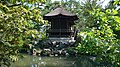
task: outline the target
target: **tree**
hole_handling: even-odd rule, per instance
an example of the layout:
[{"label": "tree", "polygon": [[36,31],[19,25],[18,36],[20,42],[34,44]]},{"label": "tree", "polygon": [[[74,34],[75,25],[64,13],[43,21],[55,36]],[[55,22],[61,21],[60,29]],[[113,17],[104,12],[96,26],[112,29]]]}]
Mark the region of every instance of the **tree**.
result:
[{"label": "tree", "polygon": [[[107,5],[105,9],[109,9],[109,13],[111,9],[112,11],[114,8],[114,13],[117,13],[115,15],[117,20],[118,19],[119,20],[118,16],[120,16],[120,10],[119,6],[120,8],[119,2],[120,4],[119,0],[113,1],[115,0],[111,0],[108,5]],[[114,25],[117,25],[115,24],[111,26],[113,27],[112,28],[115,34],[118,35],[115,37],[120,39],[120,29],[119,29],[115,27],[119,27]],[[115,21],[113,20],[110,21],[115,23],[117,22],[113,22]]]},{"label": "tree", "polygon": [[[81,41],[79,42],[79,46],[77,48],[79,53],[86,54],[90,55],[95,56],[97,57],[96,62],[107,62],[107,63],[112,65],[115,66],[120,66],[120,61],[119,57],[120,53],[119,46],[120,48],[119,41],[120,41],[117,37],[116,39],[116,33],[115,35],[114,30],[119,30],[120,26],[118,25],[120,25],[119,21],[120,23],[120,18],[118,14],[118,10],[113,9],[115,8],[109,9],[108,8],[104,10],[99,8],[94,9],[93,7],[93,10],[89,10],[87,15],[85,16],[88,16],[93,19],[89,19],[89,18],[84,21],[87,21],[89,23],[89,21],[93,22],[89,24],[89,25],[85,24],[86,28],[82,29],[79,34],[77,35],[81,37]],[[85,5],[82,7],[86,7],[86,5]]]},{"label": "tree", "polygon": [[0,53],[0,66],[3,65],[5,65],[9,67],[11,61],[13,61],[17,60],[18,52],[18,50],[22,45],[27,44],[33,40],[34,40],[39,37],[40,32],[36,29],[34,28],[36,23],[43,24],[44,22],[40,14],[41,10],[37,7],[34,4],[38,2],[40,3],[44,3],[44,1],[38,0],[21,0],[23,1],[19,0],[1,0],[0,3],[0,50],[1,48]]}]

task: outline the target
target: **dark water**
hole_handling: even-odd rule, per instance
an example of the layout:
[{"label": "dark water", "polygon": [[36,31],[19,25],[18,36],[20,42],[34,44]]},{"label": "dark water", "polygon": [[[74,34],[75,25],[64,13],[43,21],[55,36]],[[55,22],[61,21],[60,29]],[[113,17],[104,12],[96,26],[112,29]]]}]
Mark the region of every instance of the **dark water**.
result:
[{"label": "dark water", "polygon": [[94,61],[95,58],[93,57],[90,58],[90,57],[83,56],[79,57],[41,57],[35,56],[25,55],[25,58],[19,60],[19,61],[12,63],[11,67],[96,67],[96,63]]}]

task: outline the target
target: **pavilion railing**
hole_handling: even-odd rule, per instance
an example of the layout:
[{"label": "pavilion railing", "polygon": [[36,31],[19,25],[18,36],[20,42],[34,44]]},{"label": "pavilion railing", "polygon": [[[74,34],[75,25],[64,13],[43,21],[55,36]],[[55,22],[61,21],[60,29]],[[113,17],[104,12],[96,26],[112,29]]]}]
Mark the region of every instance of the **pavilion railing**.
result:
[{"label": "pavilion railing", "polygon": [[56,32],[69,32],[73,33],[74,31],[75,30],[67,29],[49,29],[48,28],[47,33]]}]

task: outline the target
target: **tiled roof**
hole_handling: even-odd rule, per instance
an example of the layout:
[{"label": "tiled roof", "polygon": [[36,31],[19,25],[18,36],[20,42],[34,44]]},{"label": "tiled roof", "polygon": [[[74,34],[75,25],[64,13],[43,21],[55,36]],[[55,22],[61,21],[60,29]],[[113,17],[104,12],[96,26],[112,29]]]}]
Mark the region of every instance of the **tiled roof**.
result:
[{"label": "tiled roof", "polygon": [[76,15],[71,13],[67,11],[62,7],[58,7],[60,8],[57,8],[44,16],[52,16],[61,15],[59,14],[66,16],[76,16]]}]

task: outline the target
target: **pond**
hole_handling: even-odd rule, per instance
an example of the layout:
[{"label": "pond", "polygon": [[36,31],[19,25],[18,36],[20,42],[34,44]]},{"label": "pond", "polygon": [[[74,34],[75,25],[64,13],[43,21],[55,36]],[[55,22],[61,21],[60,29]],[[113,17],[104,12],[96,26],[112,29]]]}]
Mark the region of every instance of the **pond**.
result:
[{"label": "pond", "polygon": [[19,61],[12,63],[11,67],[99,67],[96,65],[98,64],[94,62],[95,57],[79,56],[81,57],[42,57],[29,55],[25,55],[25,58],[19,60]]},{"label": "pond", "polygon": [[25,55],[25,57],[16,62],[12,63],[13,64],[9,67],[113,67],[110,65],[111,66],[104,64],[99,64],[94,61],[95,59],[95,57],[81,56],[77,57],[73,56],[67,57],[54,57],[56,56],[48,57],[42,57],[29,55]]}]

